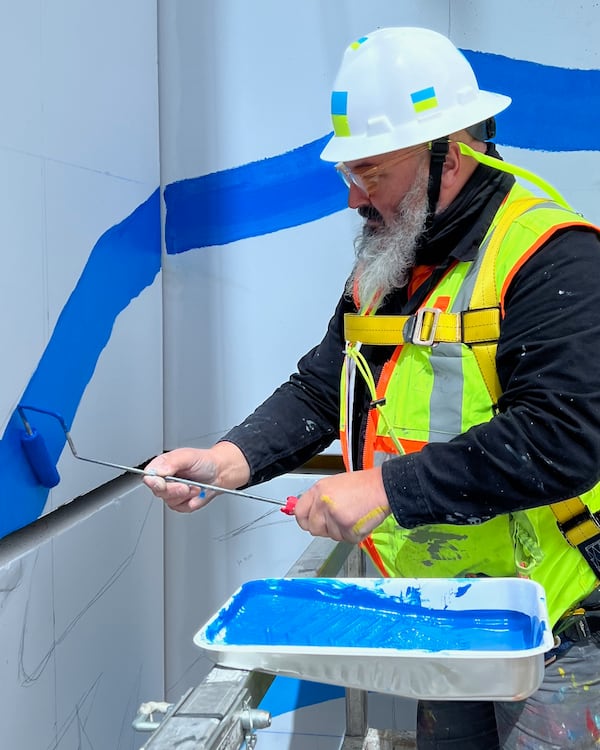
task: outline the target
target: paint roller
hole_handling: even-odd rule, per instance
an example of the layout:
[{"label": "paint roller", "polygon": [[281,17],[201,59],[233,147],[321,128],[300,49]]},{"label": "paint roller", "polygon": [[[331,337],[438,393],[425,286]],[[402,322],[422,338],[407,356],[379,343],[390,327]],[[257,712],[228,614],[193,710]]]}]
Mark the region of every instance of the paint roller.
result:
[{"label": "paint roller", "polygon": [[[32,406],[18,405],[17,410],[23,422],[26,432],[21,438],[21,443],[32,470],[41,485],[48,488],[56,486],[60,480],[59,473],[51,459],[45,442],[41,434],[31,426],[24,411],[32,411],[53,417],[60,423],[73,456],[79,460],[114,468],[127,472],[144,476],[156,476],[156,472],[82,456],[78,454],[68,428],[62,416],[58,413]],[[294,511],[298,498],[294,496],[289,496],[285,502],[253,494],[243,491],[231,489],[174,476],[163,476],[164,481],[181,483],[204,490],[212,490],[240,496],[273,504],[280,506],[280,510],[287,515],[294,515]]]},{"label": "paint roller", "polygon": [[56,417],[54,413],[34,407],[19,405],[17,411],[24,425],[25,433],[21,435],[21,444],[31,469],[39,484],[49,489],[55,487],[60,481],[60,476],[51,458],[46,444],[43,437],[36,429],[32,427],[25,413],[26,410],[50,415]]},{"label": "paint roller", "polygon": [[61,415],[55,412],[37,407],[24,405],[18,405],[17,410],[25,428],[25,432],[21,437],[21,444],[33,473],[40,484],[47,488],[52,488],[60,482],[60,476],[50,455],[43,437],[36,429],[32,427],[25,413],[26,411],[30,411],[50,416],[58,421],[61,426],[72,454],[77,459],[140,474],[147,474],[143,470],[135,468],[89,458],[78,455],[65,420]]}]

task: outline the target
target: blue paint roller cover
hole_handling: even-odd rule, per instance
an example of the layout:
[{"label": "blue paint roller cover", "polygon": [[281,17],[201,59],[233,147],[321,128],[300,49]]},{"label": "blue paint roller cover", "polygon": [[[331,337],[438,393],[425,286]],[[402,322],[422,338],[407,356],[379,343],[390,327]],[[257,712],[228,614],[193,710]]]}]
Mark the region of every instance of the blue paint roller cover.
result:
[{"label": "blue paint roller cover", "polygon": [[45,442],[42,435],[36,430],[32,428],[31,433],[23,433],[21,437],[21,444],[28,460],[30,466],[37,480],[43,487],[50,488],[55,487],[60,481],[60,476],[50,456]]}]

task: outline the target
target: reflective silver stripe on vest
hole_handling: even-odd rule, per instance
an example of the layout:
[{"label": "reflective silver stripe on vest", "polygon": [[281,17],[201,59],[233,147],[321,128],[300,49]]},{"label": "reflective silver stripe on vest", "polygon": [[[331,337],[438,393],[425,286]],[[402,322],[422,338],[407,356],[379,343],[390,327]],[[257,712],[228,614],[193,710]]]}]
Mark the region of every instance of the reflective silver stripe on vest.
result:
[{"label": "reflective silver stripe on vest", "polygon": [[[430,419],[429,442],[445,442],[462,432],[462,417],[464,382],[462,371],[461,344],[444,344],[440,343],[433,348],[430,360],[433,378],[433,387],[430,399]],[[486,252],[494,233],[493,231],[488,233],[479,249],[477,256],[466,273],[465,278],[457,292],[454,302],[449,312],[459,312],[468,309],[475,286]],[[556,207],[551,203],[541,203],[526,210],[524,214],[542,207]],[[452,387],[448,389],[448,382]]]},{"label": "reflective silver stripe on vest", "polygon": [[430,358],[430,364],[432,368],[433,384],[429,406],[429,442],[445,442],[462,432],[463,392],[463,382],[461,344],[438,344]]},{"label": "reflective silver stripe on vest", "polygon": [[[462,344],[440,343],[431,349],[430,364],[432,369],[433,385],[429,405],[429,429],[428,442],[447,442],[462,432],[462,423],[464,380],[462,369]],[[491,235],[489,236],[480,247],[477,257],[471,264],[457,293],[453,304],[448,312],[467,310]]]}]

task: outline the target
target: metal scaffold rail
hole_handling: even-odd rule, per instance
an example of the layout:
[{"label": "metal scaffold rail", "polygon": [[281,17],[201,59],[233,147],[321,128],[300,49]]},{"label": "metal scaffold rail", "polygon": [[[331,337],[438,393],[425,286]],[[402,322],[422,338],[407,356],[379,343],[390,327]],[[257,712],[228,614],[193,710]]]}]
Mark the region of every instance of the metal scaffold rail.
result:
[{"label": "metal scaffold rail", "polygon": [[[198,686],[189,690],[176,704],[150,703],[142,705],[133,723],[135,730],[153,733],[141,750],[236,750],[244,746],[250,750],[258,743],[256,731],[270,726],[270,714],[257,708],[276,676],[257,671],[237,670],[216,665]],[[285,577],[365,577],[365,556],[357,546],[320,538],[314,540],[287,573]],[[341,750],[408,750],[415,747],[414,735],[369,729],[367,725],[367,692],[352,688],[346,688],[346,733]],[[161,721],[155,721],[154,713],[165,714]]]}]

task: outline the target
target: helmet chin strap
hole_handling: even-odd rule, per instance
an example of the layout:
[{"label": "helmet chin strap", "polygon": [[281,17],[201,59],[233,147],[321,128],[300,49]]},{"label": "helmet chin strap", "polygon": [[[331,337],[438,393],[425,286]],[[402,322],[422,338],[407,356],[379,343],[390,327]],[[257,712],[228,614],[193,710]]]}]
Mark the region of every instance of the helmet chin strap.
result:
[{"label": "helmet chin strap", "polygon": [[444,162],[449,149],[449,139],[446,137],[432,141],[430,145],[431,155],[427,195],[428,201],[428,211],[425,226],[426,233],[430,228],[434,219],[441,188],[441,180]]}]

